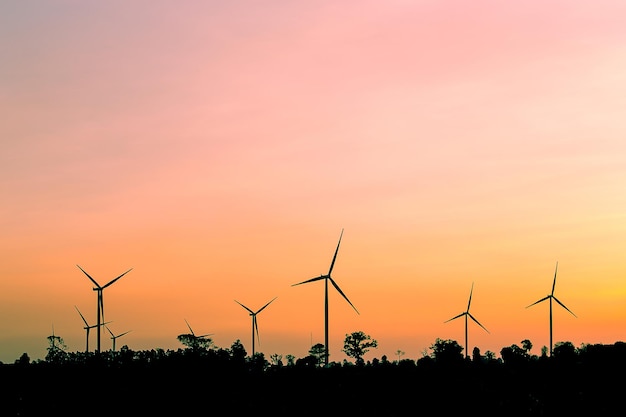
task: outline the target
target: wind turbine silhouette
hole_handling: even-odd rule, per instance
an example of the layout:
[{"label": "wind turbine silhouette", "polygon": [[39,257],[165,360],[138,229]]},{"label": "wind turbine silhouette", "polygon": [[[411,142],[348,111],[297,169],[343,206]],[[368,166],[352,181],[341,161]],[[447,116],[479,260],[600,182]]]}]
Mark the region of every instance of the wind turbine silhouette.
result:
[{"label": "wind turbine silhouette", "polygon": [[185,321],[189,329],[190,333],[190,335],[179,335],[179,339],[182,336],[191,336],[190,338],[193,346],[191,347],[196,348],[197,348],[199,344],[198,342],[199,340],[203,340],[207,337],[212,335],[212,333],[210,334],[206,334],[197,336],[194,332],[189,324],[185,318]]},{"label": "wind turbine silhouette", "polygon": [[339,239],[328,273],[325,275],[321,275],[317,277],[292,285],[295,286],[324,279],[325,285],[325,353],[324,358],[325,362],[325,366],[328,366],[329,360],[329,345],[328,306],[328,282],[330,281],[334,287],[352,307],[360,315],[358,311],[332,278],[331,275],[336,259],[343,233],[343,228],[342,230]]},{"label": "wind turbine silhouette", "polygon": [[552,301],[555,301],[569,312],[575,317],[577,317],[573,312],[557,299],[554,295],[556,280],[558,265],[558,260],[556,264],[553,282],[552,289],[550,294],[527,306],[526,308],[534,305],[546,300],[549,300],[549,329],[550,351],[550,356],[552,356],[553,350],[553,308]]},{"label": "wind turbine silhouette", "polygon": [[[249,312],[252,319],[252,357],[255,353],[255,329],[257,338],[259,338],[258,331],[258,325],[256,316],[271,303],[278,297],[275,297],[258,310],[255,312],[238,301],[234,300],[236,302]],[[260,345],[260,339],[259,342]]]},{"label": "wind turbine silhouette", "polygon": [[[97,327],[97,325],[89,325],[85,318],[80,311],[76,305],[75,307],[79,314],[85,324],[84,330],[85,328],[86,332],[86,348],[85,352],[89,352],[89,339],[90,329],[93,328]],[[105,325],[109,323],[108,321],[107,323],[103,323],[103,325]]]},{"label": "wind turbine silhouette", "polygon": [[54,330],[54,324],[52,324],[52,335],[47,337],[47,338],[51,344],[51,347],[53,351],[54,349],[55,351],[57,342],[60,344],[61,344],[61,338],[60,336],[56,336]]},{"label": "wind turbine silhouette", "polygon": [[473,288],[474,283],[472,282],[467,309],[467,310],[445,321],[444,323],[449,322],[458,318],[465,316],[465,354],[466,358],[469,358],[468,349],[468,317],[471,319],[488,333],[490,333],[486,328],[473,317],[469,311],[471,303]]},{"label": "wind turbine silhouette", "polygon": [[105,326],[105,327],[110,334],[111,335],[112,343],[112,351],[115,352],[116,350],[116,339],[123,336],[128,333],[132,331],[130,330],[125,332],[117,335],[114,335],[112,331],[107,327],[109,326]]},{"label": "wind turbine silhouette", "polygon": [[97,322],[96,326],[97,330],[97,347],[96,352],[99,353],[101,345],[101,327],[104,322],[104,311],[103,294],[103,290],[111,285],[133,269],[132,268],[128,270],[116,278],[110,281],[102,287],[86,272],[78,265],[77,265],[80,270],[89,278],[96,287],[92,289],[97,292]]}]

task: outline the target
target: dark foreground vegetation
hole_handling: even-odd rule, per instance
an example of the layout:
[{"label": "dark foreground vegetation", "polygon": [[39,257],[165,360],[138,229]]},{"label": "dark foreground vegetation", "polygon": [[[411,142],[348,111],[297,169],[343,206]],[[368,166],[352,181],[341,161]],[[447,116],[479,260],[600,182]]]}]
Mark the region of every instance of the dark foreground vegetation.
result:
[{"label": "dark foreground vegetation", "polygon": [[506,416],[623,415],[625,405],[626,343],[584,345],[577,349],[569,342],[557,344],[551,356],[530,354],[528,350],[514,345],[501,351],[502,357],[482,356],[476,347],[471,358],[464,358],[462,347],[454,341],[438,339],[431,347],[432,353],[417,360],[407,359],[389,360],[385,357],[366,361],[359,356],[355,362],[331,362],[326,367],[316,354],[299,359],[274,355],[268,361],[261,352],[249,357],[238,340],[228,349],[194,346],[176,350],[133,351],[124,346],[119,350],[96,353],[69,353],[51,347],[45,360],[31,362],[25,354],[13,364],[0,364],[0,416],[195,416],[228,415],[313,416],[332,415],[355,416],[457,415]]}]

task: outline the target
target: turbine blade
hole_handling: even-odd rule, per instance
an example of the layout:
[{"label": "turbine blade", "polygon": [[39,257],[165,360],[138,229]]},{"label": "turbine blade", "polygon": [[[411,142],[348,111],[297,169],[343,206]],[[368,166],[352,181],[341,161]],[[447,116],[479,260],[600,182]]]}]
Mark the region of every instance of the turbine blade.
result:
[{"label": "turbine blade", "polygon": [[259,343],[260,345],[260,339],[258,327],[258,322],[255,315],[253,319],[253,324],[255,328],[257,340]]},{"label": "turbine blade", "polygon": [[192,335],[195,337],[195,335],[191,327],[187,321],[188,320],[184,319]]},{"label": "turbine blade", "polygon": [[320,276],[304,281],[301,282],[296,284],[292,284],[292,286],[295,286],[307,283],[316,281],[327,278],[327,275],[320,275]]},{"label": "turbine blade", "polygon": [[264,309],[278,297],[274,297],[274,298],[257,311],[255,314],[258,314],[259,313]]},{"label": "turbine blade", "polygon": [[573,315],[575,316],[573,317],[577,317],[573,312],[562,303],[555,297],[552,298],[560,305]]},{"label": "turbine blade", "polygon": [[525,307],[528,308],[529,308],[529,307],[537,304],[550,298],[552,296],[547,296],[543,298]]},{"label": "turbine blade", "polygon": [[469,313],[468,314],[468,315],[472,320],[486,331],[488,332],[486,333],[490,333],[484,326]]},{"label": "turbine blade", "polygon": [[95,284],[97,288],[101,288],[99,284],[85,271],[78,265],[77,266],[91,281]]},{"label": "turbine blade", "polygon": [[109,332],[112,337],[115,337],[111,330],[107,327],[109,326],[104,326],[108,332]]},{"label": "turbine blade", "polygon": [[198,338],[204,338],[212,335],[214,334],[206,334],[202,335],[196,337]]},{"label": "turbine blade", "polygon": [[251,313],[249,314],[254,314],[254,312],[250,309],[241,303],[236,300],[233,300],[236,302],[248,311]]},{"label": "turbine blade", "polygon": [[116,278],[112,280],[103,286],[102,289],[103,289],[111,285],[115,282],[121,278],[126,274],[132,270],[132,268],[131,268]]},{"label": "turbine blade", "polygon": [[557,261],[555,269],[554,277],[553,282],[552,288],[551,295],[553,295],[555,290],[556,279],[558,266],[558,261]]},{"label": "turbine blade", "polygon": [[445,321],[444,322],[444,323],[449,322],[456,319],[461,317],[469,313],[465,312],[462,312],[464,313],[461,313]]},{"label": "turbine blade", "polygon": [[79,314],[82,319],[87,327],[89,327],[89,324],[88,323],[78,308],[75,305],[75,307]]},{"label": "turbine blade", "polygon": [[99,302],[100,306],[102,320],[104,321],[104,316],[105,318],[104,311],[104,306],[103,299],[102,290],[98,291],[100,292]]},{"label": "turbine blade", "polygon": [[472,284],[469,297],[467,311],[469,312],[472,296],[474,283],[472,281]]},{"label": "turbine blade", "polygon": [[328,278],[332,284],[335,288],[343,297],[352,307],[357,313],[358,314],[360,314],[356,308],[348,298],[339,287],[335,282],[329,275]]},{"label": "turbine blade", "polygon": [[118,335],[119,336],[115,336],[118,338],[131,332],[133,330],[128,330],[130,331],[127,331]]},{"label": "turbine blade", "polygon": [[342,229],[337,246],[331,263],[328,274],[330,276],[331,273],[333,269],[337,255],[341,241],[344,229],[342,227]]}]

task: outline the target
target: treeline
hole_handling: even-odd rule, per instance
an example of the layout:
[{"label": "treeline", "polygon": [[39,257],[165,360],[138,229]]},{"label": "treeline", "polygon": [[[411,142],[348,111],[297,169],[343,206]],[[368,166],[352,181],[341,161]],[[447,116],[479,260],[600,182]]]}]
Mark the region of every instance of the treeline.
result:
[{"label": "treeline", "polygon": [[0,416],[150,415],[270,414],[276,416],[317,416],[330,413],[363,416],[385,415],[477,413],[481,415],[516,416],[565,415],[604,415],[623,411],[624,373],[626,369],[626,343],[604,344],[587,344],[577,348],[568,342],[556,343],[551,356],[532,354],[530,341],[501,349],[500,359],[490,354],[482,355],[476,347],[469,358],[463,355],[463,348],[456,341],[437,339],[430,348],[431,353],[423,358],[390,360],[385,356],[369,360],[330,362],[326,367],[318,349],[312,349],[312,354],[303,358],[273,355],[268,359],[260,352],[249,356],[238,340],[229,349],[203,346],[187,347],[183,349],[134,351],[124,345],[119,351],[93,352],[66,352],[58,348],[50,349],[45,359],[31,362],[25,354],[14,363],[0,366],[0,376],[3,386],[0,396]]}]

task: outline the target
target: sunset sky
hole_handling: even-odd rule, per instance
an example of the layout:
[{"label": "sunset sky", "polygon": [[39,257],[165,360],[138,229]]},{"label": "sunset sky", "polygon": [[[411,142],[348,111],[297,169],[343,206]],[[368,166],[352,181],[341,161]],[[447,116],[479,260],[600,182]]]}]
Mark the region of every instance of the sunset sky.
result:
[{"label": "sunset sky", "polygon": [[[239,1],[6,1],[0,2],[0,227],[0,361],[11,364],[25,352],[34,360],[44,358],[52,328],[72,352],[85,351],[85,329],[75,305],[92,325],[96,320],[96,293],[81,267],[102,285],[133,268],[103,292],[106,318],[113,333],[129,332],[115,343],[136,350],[183,348],[175,336],[188,332],[186,319],[197,334],[211,333],[216,347],[229,348],[238,338],[251,354],[251,317],[235,300],[255,310],[277,297],[257,318],[260,338],[256,352],[305,357],[313,344],[324,343],[324,281],[292,285],[328,272],[342,229],[343,235],[332,276],[360,313],[356,313],[334,288],[329,287],[330,361],[342,361],[344,335],[360,330],[380,344],[364,358],[421,358],[438,337],[464,343],[464,319],[443,322],[466,310],[473,283],[471,313],[490,333],[469,322],[469,347],[500,354],[501,349],[529,338],[537,355],[549,342],[549,303],[525,307],[550,293],[558,261],[555,296],[577,316],[554,304],[554,342],[613,344],[626,338],[626,3],[620,0],[574,1]],[[110,334],[102,330],[102,350],[111,349]],[[90,332],[89,350],[96,347],[96,330]]]}]

